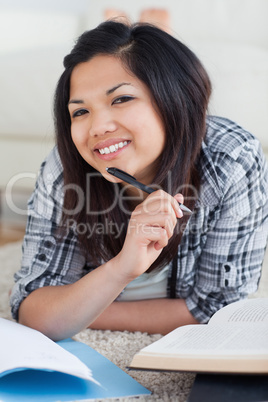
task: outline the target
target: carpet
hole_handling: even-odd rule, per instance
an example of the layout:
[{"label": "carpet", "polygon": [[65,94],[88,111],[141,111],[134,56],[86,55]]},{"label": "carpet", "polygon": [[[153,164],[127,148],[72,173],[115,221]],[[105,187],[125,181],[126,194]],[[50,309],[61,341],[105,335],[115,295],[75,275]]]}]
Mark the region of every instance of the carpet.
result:
[{"label": "carpet", "polygon": [[[160,335],[149,335],[145,333],[137,332],[131,333],[126,331],[122,332],[116,331],[104,331],[87,329],[82,331],[73,338],[90,346],[106,357],[144,386],[152,392],[152,395],[137,398],[140,402],[145,401],[149,402],[154,401],[159,401],[163,402],[167,401],[186,402],[194,380],[195,375],[190,373],[177,373],[142,371],[129,371],[126,368],[130,363],[134,354],[147,345],[155,341],[161,337]],[[21,242],[16,242],[0,247],[0,267],[1,272],[0,281],[0,317],[11,319],[8,294],[13,284],[13,274],[19,269],[21,254]],[[263,272],[258,291],[250,297],[268,297],[268,253],[266,253],[263,269]],[[133,400],[133,398],[120,398],[121,402]]]}]

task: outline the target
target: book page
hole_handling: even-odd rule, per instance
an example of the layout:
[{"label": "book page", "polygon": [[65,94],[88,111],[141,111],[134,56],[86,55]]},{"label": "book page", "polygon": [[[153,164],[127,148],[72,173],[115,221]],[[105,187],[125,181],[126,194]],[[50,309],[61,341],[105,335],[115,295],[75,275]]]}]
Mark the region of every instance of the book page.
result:
[{"label": "book page", "polygon": [[28,368],[44,370],[57,371],[75,376],[98,383],[92,377],[91,370],[75,356],[58,345],[40,332],[14,322],[1,318],[0,319],[0,376],[14,370]]},{"label": "book page", "polygon": [[164,354],[177,355],[187,355],[191,354],[195,356],[202,355],[244,355],[264,355],[268,360],[268,325],[265,329],[261,328],[250,327],[248,331],[243,328],[235,328],[230,330],[230,327],[222,325],[215,325],[211,326],[207,325],[189,325],[178,328],[154,343],[142,349],[142,353]]},{"label": "book page", "polygon": [[258,325],[263,326],[268,326],[268,298],[257,298],[255,299],[247,299],[232,303],[226,306],[213,315],[209,322],[209,325],[218,323],[220,324],[243,325],[249,325],[251,322],[254,326]]}]

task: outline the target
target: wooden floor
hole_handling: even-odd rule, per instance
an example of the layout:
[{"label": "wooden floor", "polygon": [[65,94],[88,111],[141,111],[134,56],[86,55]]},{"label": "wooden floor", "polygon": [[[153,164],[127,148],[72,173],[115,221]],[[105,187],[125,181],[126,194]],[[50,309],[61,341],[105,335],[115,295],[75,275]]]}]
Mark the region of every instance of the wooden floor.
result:
[{"label": "wooden floor", "polygon": [[9,243],[18,241],[23,239],[25,228],[22,224],[18,225],[16,225],[12,223],[2,222],[0,220],[0,246],[2,246]]}]

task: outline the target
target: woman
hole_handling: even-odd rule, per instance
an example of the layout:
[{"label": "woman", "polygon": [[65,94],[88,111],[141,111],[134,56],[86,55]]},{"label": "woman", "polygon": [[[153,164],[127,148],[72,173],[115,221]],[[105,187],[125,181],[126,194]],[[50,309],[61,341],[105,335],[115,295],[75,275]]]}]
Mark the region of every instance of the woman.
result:
[{"label": "woman", "polygon": [[[138,331],[164,334],[181,325],[205,322],[221,307],[245,297],[257,289],[267,240],[268,180],[267,164],[257,139],[230,120],[206,115],[211,89],[210,80],[199,60],[187,47],[164,31],[146,24],[130,26],[117,22],[109,21],[82,35],[72,51],[64,60],[65,69],[58,83],[55,99],[55,119],[57,146],[42,165],[35,190],[29,202],[29,217],[23,248],[22,268],[15,276],[16,281],[11,298],[13,316],[23,324],[36,328],[55,340],[70,336],[87,327],[102,329]],[[115,167],[123,170],[145,184],[155,186],[156,191],[148,195],[108,174],[107,167]],[[193,212],[192,216],[181,213],[178,202],[184,202]]]}]

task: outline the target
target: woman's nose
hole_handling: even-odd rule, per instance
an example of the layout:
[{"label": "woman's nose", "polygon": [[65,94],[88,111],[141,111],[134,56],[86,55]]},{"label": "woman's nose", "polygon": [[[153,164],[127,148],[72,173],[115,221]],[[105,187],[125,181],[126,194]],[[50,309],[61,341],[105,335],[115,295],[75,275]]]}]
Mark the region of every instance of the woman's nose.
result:
[{"label": "woman's nose", "polygon": [[94,137],[96,136],[100,136],[110,132],[114,132],[118,126],[113,118],[112,113],[108,111],[99,111],[97,112],[93,112],[91,116],[91,122],[89,130],[89,134]]}]

